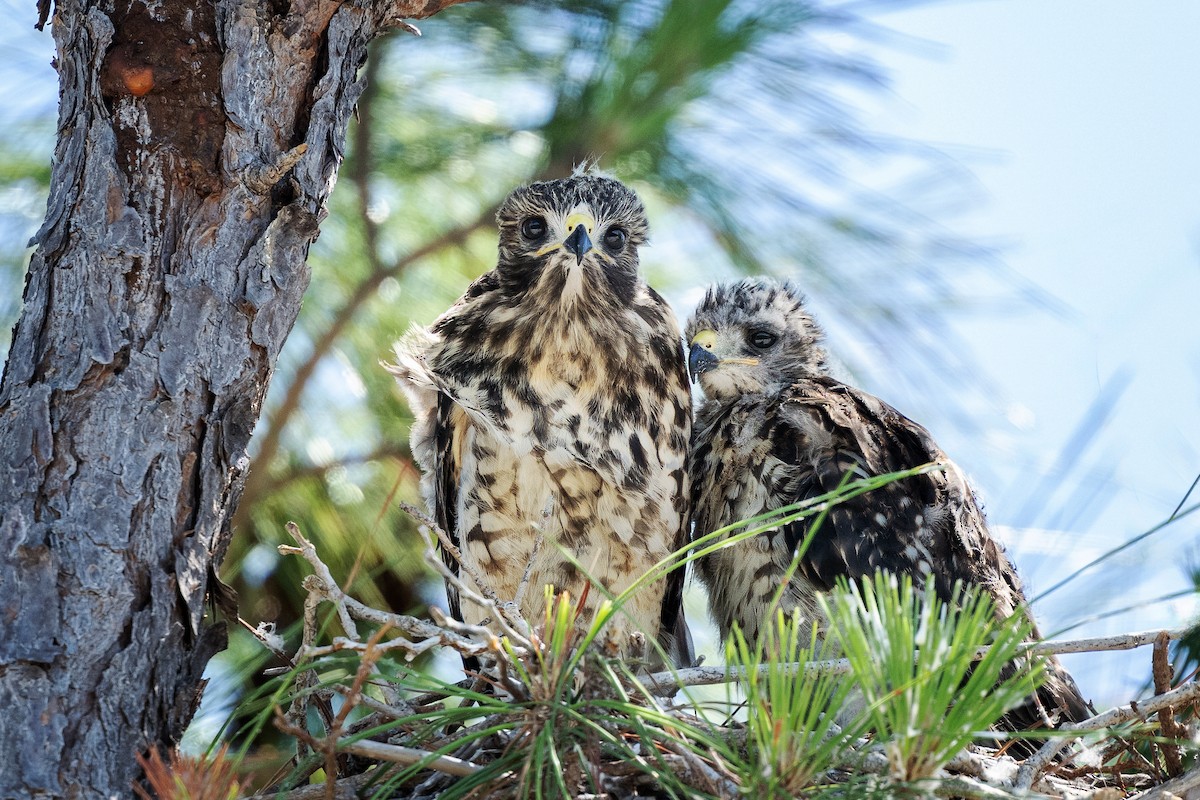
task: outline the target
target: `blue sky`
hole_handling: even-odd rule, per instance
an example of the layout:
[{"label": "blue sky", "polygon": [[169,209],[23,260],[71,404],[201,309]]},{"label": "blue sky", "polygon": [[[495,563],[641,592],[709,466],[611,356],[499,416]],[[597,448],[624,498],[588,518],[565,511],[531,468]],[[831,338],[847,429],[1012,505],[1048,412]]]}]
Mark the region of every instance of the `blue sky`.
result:
[{"label": "blue sky", "polygon": [[[1004,264],[1063,304],[1056,311],[1036,307],[957,318],[956,326],[1000,391],[1003,414],[982,423],[993,431],[980,443],[938,431],[944,447],[970,470],[994,476],[981,490],[993,522],[1001,527],[1035,595],[1087,559],[1167,518],[1200,470],[1200,99],[1194,85],[1200,72],[1200,3],[1133,4],[1108,0],[998,0],[935,4],[873,17],[893,32],[917,39],[876,52],[893,77],[892,94],[869,110],[868,125],[878,130],[934,144],[971,169],[977,181],[975,201],[951,223],[956,230],[1001,243]],[[1082,578],[1038,606],[1047,633],[1086,616],[1186,587],[1184,567],[1200,561],[1195,517],[1166,529],[1091,577]],[[1122,390],[1110,417],[1039,513],[1028,513],[1031,488],[1050,475],[1059,452],[1105,385]],[[1116,701],[1142,683],[1150,657],[1144,652],[1127,658],[1076,657],[1070,661],[1097,700]],[[1161,603],[1071,631],[1071,636],[1183,624],[1190,613],[1190,602]],[[892,397],[898,407],[922,406],[921,398]]]}]

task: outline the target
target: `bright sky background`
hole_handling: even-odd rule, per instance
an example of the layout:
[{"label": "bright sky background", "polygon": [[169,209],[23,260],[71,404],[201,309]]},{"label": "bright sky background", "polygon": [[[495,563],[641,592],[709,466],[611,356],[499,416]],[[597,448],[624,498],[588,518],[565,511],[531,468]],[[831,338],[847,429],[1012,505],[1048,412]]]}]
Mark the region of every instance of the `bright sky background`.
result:
[{"label": "bright sky background", "polygon": [[[1200,93],[1199,2],[1134,4],[1117,0],[998,0],[934,4],[874,17],[892,31],[919,39],[922,45],[882,48],[877,54],[893,77],[892,97],[870,112],[869,128],[935,144],[967,165],[979,180],[980,200],[952,223],[955,230],[1002,243],[1004,264],[1064,304],[1064,314],[1041,310],[962,317],[957,326],[1002,392],[1009,420],[992,420],[996,433],[983,442],[962,441],[928,421],[952,456],[972,470],[1000,476],[981,489],[993,524],[1019,528],[1005,532],[1033,596],[1091,558],[1168,518],[1200,470]],[[1132,556],[1070,585],[1037,607],[1046,633],[1087,616],[1188,587],[1184,569],[1197,562],[1200,521],[1191,516],[1131,549]],[[1121,393],[1110,418],[1039,514],[1027,506],[1032,487],[1054,472],[1058,454],[1109,381]],[[1093,655],[1068,659],[1088,694],[1103,702],[1117,702],[1140,686],[1149,669],[1149,651],[1097,664]],[[1070,631],[1071,636],[1182,624],[1188,620],[1191,603],[1164,603]],[[920,398],[889,397],[901,409],[921,406]],[[1029,531],[1047,526],[1066,533]]]}]

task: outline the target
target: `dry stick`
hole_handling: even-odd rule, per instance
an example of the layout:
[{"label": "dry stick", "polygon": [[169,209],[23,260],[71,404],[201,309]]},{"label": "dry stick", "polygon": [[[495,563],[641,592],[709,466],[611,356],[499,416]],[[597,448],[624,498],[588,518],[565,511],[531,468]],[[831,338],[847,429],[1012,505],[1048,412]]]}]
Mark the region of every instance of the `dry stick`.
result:
[{"label": "dry stick", "polygon": [[[929,791],[933,796],[960,797],[975,800],[988,800],[992,798],[1013,798],[1005,787],[1011,786],[1017,773],[1017,765],[1009,759],[1004,760],[964,749],[946,764]],[[891,767],[883,747],[877,745],[855,755],[852,760],[839,765],[841,769],[862,771],[880,775],[888,774]],[[1026,793],[1021,796],[1027,799],[1047,797],[1043,794]]]},{"label": "dry stick", "polygon": [[[952,775],[939,778],[932,788],[933,794],[939,797],[958,798],[965,798],[971,800],[1012,800],[1013,794],[971,777],[963,775]],[[1032,795],[1022,795],[1027,798]]]},{"label": "dry stick", "polygon": [[[362,688],[381,654],[376,645],[384,630],[379,630],[371,640],[354,677],[354,681],[343,705],[326,739],[326,774],[335,775],[336,765],[335,758],[337,752],[346,752],[399,764],[415,764],[432,757],[433,753],[367,739],[355,740],[341,738],[342,728],[347,716],[362,697]],[[439,756],[430,760],[426,767],[452,775],[465,776],[479,770],[479,766],[451,756]],[[335,788],[330,781],[330,800]]]},{"label": "dry stick", "polygon": [[[431,640],[449,647],[465,655],[480,655],[500,649],[494,633],[478,626],[459,625],[453,630],[410,616],[381,611],[368,606],[345,594],[333,579],[327,566],[320,559],[311,543],[305,540],[293,523],[289,523],[289,533],[295,528],[294,536],[300,536],[306,546],[298,547],[280,546],[280,553],[299,555],[309,562],[316,574],[305,579],[304,587],[321,599],[328,600],[338,606],[339,614],[344,613],[353,618],[391,627],[421,641],[410,643],[417,654],[434,645],[426,643]],[[309,647],[312,652],[320,654],[347,649],[358,650],[364,647],[361,642],[338,637],[333,645],[322,648]],[[393,647],[406,648],[405,639],[398,637],[391,642]],[[355,631],[352,621],[348,630]],[[302,654],[310,652],[302,649]]]},{"label": "dry stick", "polygon": [[[1152,658],[1152,673],[1156,694],[1160,695],[1170,690],[1173,674],[1168,652],[1169,637],[1163,631],[1155,641]],[[1179,776],[1183,770],[1178,746],[1169,742],[1162,742],[1160,746],[1168,776],[1173,778]],[[1160,730],[1166,739],[1180,739],[1183,733],[1178,729],[1174,716],[1174,709],[1167,707],[1158,712]]]},{"label": "dry stick", "polygon": [[1085,732],[1098,730],[1136,719],[1143,719],[1161,709],[1194,701],[1200,698],[1200,683],[1192,682],[1163,694],[1141,701],[1133,701],[1127,705],[1116,707],[1081,722],[1064,724],[1049,735],[1055,737],[1024,762],[1018,773],[1017,788],[1028,790],[1040,772],[1048,766],[1061,749]]},{"label": "dry stick", "polygon": [[[356,618],[380,624],[388,624],[423,641],[417,645],[423,653],[428,647],[425,642],[436,641],[451,648],[464,655],[479,655],[499,650],[499,645],[493,632],[486,628],[458,623],[452,631],[449,626],[436,624],[409,616],[380,611],[351,598],[345,597],[346,607]],[[355,647],[352,643],[343,646]]]},{"label": "dry stick", "polygon": [[1200,767],[1134,796],[1129,800],[1170,800],[1174,798],[1184,797],[1187,791],[1196,787],[1200,786]]},{"label": "dry stick", "polygon": [[285,526],[288,532],[298,544],[298,548],[280,544],[278,549],[281,554],[292,554],[301,555],[313,567],[315,575],[324,586],[309,586],[313,582],[306,579],[304,585],[311,593],[322,594],[334,605],[343,629],[352,640],[359,641],[360,639],[357,629],[345,605],[346,597],[332,576],[328,568],[317,556],[314,545],[304,537],[296,523],[289,521]]},{"label": "dry stick", "polygon": [[448,774],[461,777],[469,776],[483,768],[478,765],[450,756],[436,756],[431,752],[412,748],[366,740],[355,741],[341,740],[338,744],[339,750],[361,756],[404,765],[410,765],[425,761],[424,767]]},{"label": "dry stick", "polygon": [[[519,612],[510,613],[511,604],[495,601],[478,594],[465,585],[457,575],[433,552],[432,548],[426,548],[425,561],[449,583],[457,592],[461,601],[465,600],[493,612],[482,621],[482,625],[469,625],[449,617],[436,606],[432,606],[428,609],[436,624],[442,627],[456,630],[460,627],[483,631],[494,638],[494,635],[486,625],[494,621],[511,640],[521,649],[532,649],[528,624],[520,617]],[[497,639],[497,650],[500,647]]]},{"label": "dry stick", "polygon": [[[1071,640],[1038,642],[1022,645],[1020,652],[1025,653],[1031,652],[1043,655],[1133,649],[1154,643],[1158,636],[1164,632],[1170,639],[1180,639],[1185,629],[1164,631],[1157,630],[1110,636]],[[720,666],[702,666],[678,670],[674,672],[667,671],[650,674],[641,680],[648,685],[673,691],[672,687],[720,684],[746,680],[745,669]],[[821,674],[845,674],[851,671],[849,661],[845,659],[831,659],[779,666],[794,673],[802,671],[809,676]],[[983,657],[990,648],[986,646],[977,650],[976,659]],[[769,665],[761,665],[757,670],[764,675]]]},{"label": "dry stick", "polygon": [[[319,783],[300,787],[284,792],[271,791],[242,798],[239,800],[321,800],[326,797],[327,788],[325,783]],[[358,790],[380,779],[377,770],[334,781],[338,799],[355,800],[360,796]]]},{"label": "dry stick", "polygon": [[702,759],[686,747],[666,739],[661,743],[671,752],[662,756],[668,763],[672,755],[680,762],[678,772],[689,785],[696,788],[698,783],[702,783],[705,790],[711,793],[717,793],[721,797],[736,797],[740,795],[739,788],[733,781],[720,774],[717,770],[704,763]]},{"label": "dry stick", "polygon": [[[372,710],[373,714],[354,722],[354,730],[360,730],[382,724],[379,719],[393,721],[415,715],[419,713],[415,708],[407,704],[396,706],[377,700],[366,694],[359,694],[356,701]],[[345,697],[349,694],[349,689],[336,685],[332,685],[330,690]],[[364,719],[372,722],[366,726],[362,724]]]},{"label": "dry stick", "polygon": [[514,603],[500,600],[484,576],[469,563],[465,562],[460,551],[447,534],[430,516],[408,503],[399,502],[400,508],[418,520],[434,533],[440,545],[472,580],[482,597],[468,589],[440,558],[429,559],[431,564],[459,591],[460,595],[494,612],[497,621],[508,635],[523,646],[530,647],[528,636],[528,626]]},{"label": "dry stick", "polygon": [[[287,724],[301,729],[309,707],[308,698],[308,691],[316,682],[314,671],[308,669],[299,671],[295,677],[295,687],[298,691],[291,702],[285,716]],[[319,594],[310,590],[304,600],[302,642],[299,653],[303,653],[315,639],[318,626],[316,609],[321,600]],[[306,577],[304,587],[309,590]],[[293,663],[299,659],[293,659]]]},{"label": "dry stick", "polygon": [[411,516],[418,520],[425,526],[434,533],[441,546],[454,560],[459,566],[477,585],[479,592],[489,600],[497,604],[501,602],[482,574],[477,571],[473,565],[465,562],[459,549],[450,538],[448,534],[429,516],[416,507],[405,502],[399,502],[399,507]]}]

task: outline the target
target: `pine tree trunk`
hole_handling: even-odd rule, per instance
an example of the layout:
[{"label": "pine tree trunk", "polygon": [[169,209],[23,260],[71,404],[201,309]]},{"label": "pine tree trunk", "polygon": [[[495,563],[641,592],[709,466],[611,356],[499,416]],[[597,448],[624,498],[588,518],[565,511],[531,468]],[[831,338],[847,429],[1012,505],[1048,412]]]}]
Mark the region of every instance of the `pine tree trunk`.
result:
[{"label": "pine tree trunk", "polygon": [[309,278],[306,257],[340,162],[348,120],[362,88],[357,76],[371,39],[404,17],[425,17],[452,2],[437,0],[369,4],[323,0],[185,2],[181,0],[61,0],[53,13],[61,104],[50,200],[26,282],[23,310],[0,385],[0,547],[0,797],[128,797],[136,774],[135,754],[173,741],[192,717],[206,661],[225,644],[225,631],[205,614],[247,465],[246,451],[278,353],[296,318]]}]

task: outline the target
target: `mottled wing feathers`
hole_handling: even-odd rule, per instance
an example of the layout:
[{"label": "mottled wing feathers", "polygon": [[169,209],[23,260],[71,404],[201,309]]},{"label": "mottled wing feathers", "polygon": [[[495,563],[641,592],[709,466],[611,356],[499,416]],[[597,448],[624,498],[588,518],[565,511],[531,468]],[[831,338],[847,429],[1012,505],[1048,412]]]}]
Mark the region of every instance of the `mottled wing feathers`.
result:
[{"label": "mottled wing feathers", "polygon": [[[786,463],[796,464],[807,479],[797,486],[797,500],[832,492],[847,480],[875,476],[947,460],[925,430],[877,398],[823,376],[792,385],[780,400],[773,445],[776,456]],[[932,472],[893,482],[832,507],[821,521],[800,564],[800,571],[815,585],[829,590],[840,575],[854,580],[882,569],[912,576],[919,586],[931,572],[936,577],[938,593],[948,598],[953,582],[948,540],[943,534],[952,532],[944,506],[953,502],[974,505],[973,497],[951,496],[940,473]],[[793,524],[785,532],[790,547],[798,546],[816,516]],[[979,515],[973,508],[964,515]]]},{"label": "mottled wing feathers", "polygon": [[[455,545],[459,547],[457,514],[463,443],[469,423],[466,416],[446,394],[440,394],[437,401],[433,441],[435,455],[431,470],[434,482],[431,509],[434,520]],[[448,584],[447,589],[449,612],[456,619],[462,619],[461,603],[456,589]],[[443,548],[442,553],[443,561],[454,574],[459,574],[459,565],[454,557]]]},{"label": "mottled wing feathers", "polygon": [[[937,462],[944,468],[898,480],[833,506],[818,525],[816,516],[784,526],[785,551],[774,562],[783,565],[815,524],[815,530],[798,565],[798,575],[820,591],[829,591],[840,576],[856,581],[881,569],[911,576],[918,586],[931,578],[940,597],[949,600],[956,579],[988,592],[1000,617],[1028,613],[1017,573],[987,529],[985,520],[962,474],[934,442],[928,431],[876,397],[823,376],[812,376],[786,389],[778,400],[762,400],[771,406],[760,434],[770,440],[770,457],[783,465],[774,471],[790,477],[774,484],[771,508],[809,499],[837,489],[846,478],[876,476]],[[1015,730],[1044,727],[1048,720],[1080,721],[1093,713],[1071,677],[1054,658],[1047,663],[1046,683],[1029,701],[1005,714],[1004,728]],[[704,453],[705,444],[698,443],[696,453]]]}]

